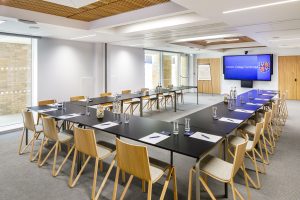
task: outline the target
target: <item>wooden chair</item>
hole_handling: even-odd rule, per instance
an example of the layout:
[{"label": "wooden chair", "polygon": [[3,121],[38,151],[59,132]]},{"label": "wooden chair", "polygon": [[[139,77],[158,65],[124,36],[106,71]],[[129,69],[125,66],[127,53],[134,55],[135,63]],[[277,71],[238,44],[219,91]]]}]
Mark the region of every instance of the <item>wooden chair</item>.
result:
[{"label": "wooden chair", "polygon": [[[271,111],[267,111],[266,113],[265,111],[264,117],[262,121],[263,122],[263,126],[261,136],[261,140],[265,154],[265,156],[263,156],[263,163],[265,164],[269,164],[269,154],[273,153],[272,152],[271,140],[267,139],[266,133],[268,134],[269,125],[271,116]],[[246,124],[242,126],[241,125],[240,129],[246,132],[247,132],[247,134],[254,137],[256,128],[256,125]]]},{"label": "wooden chair", "polygon": [[[35,141],[39,138],[40,135],[43,131],[43,127],[40,125],[36,125],[34,122],[34,120],[32,112],[26,109],[22,111],[23,122],[24,126],[22,134],[21,139],[19,146],[19,155],[23,154],[26,149],[31,145],[30,157],[30,161],[34,161],[37,158],[38,154],[38,153],[34,156],[33,157]],[[22,145],[23,143],[24,137],[26,130],[31,131],[33,132],[33,136],[32,138],[26,146],[22,149]]]},{"label": "wooden chair", "polygon": [[[263,170],[260,170],[257,163],[256,156],[257,155],[263,161],[262,148],[260,140],[260,139],[263,126],[263,122],[261,122],[256,124],[255,134],[253,140],[248,140],[248,142],[246,148],[246,154],[247,156],[251,161],[254,167],[256,174],[256,182],[252,179],[246,170],[246,173],[247,177],[251,183],[256,189],[260,189],[261,187],[259,176],[259,172],[261,172],[265,173],[265,166],[263,163]],[[229,154],[233,157],[235,156],[231,150],[231,146],[235,149],[238,145],[244,141],[244,138],[239,136],[230,136],[228,139],[229,148],[228,149]],[[260,151],[259,153],[255,146],[258,146]],[[247,134],[247,132],[243,132],[241,129],[242,133]]]},{"label": "wooden chair", "polygon": [[[208,186],[207,179],[206,181],[207,176],[224,183],[229,183],[231,187],[233,195],[233,199],[236,200],[236,196],[243,200],[244,199],[237,189],[234,184],[234,178],[240,167],[244,173],[244,176],[248,193],[248,198],[250,198],[248,183],[244,164],[244,158],[248,139],[247,135],[246,138],[237,145],[235,150],[233,163],[230,163],[219,158],[209,155],[203,159],[203,160],[200,164],[200,171],[204,174],[198,177],[200,181],[211,198],[211,199],[216,200],[216,199],[212,192]],[[189,173],[189,183],[188,196],[188,200],[191,200],[192,196],[192,181],[193,173],[195,172],[195,168],[192,168]]]},{"label": "wooden chair", "polygon": [[[180,91],[176,91],[177,101],[178,102],[179,102],[179,98],[181,98],[181,103],[185,104],[184,103],[183,92],[181,89]],[[173,85],[168,85],[168,88],[173,88]]]},{"label": "wooden chair", "polygon": [[[148,110],[152,110],[153,107],[156,103],[157,105],[158,97],[156,96],[149,96],[151,95],[143,97],[142,96],[142,100],[145,101],[146,101],[146,102],[143,107],[143,110],[147,107]],[[147,92],[148,90],[149,92],[149,88],[142,88],[141,91],[143,93]]]},{"label": "wooden chair", "polygon": [[[56,100],[52,99],[50,100],[43,100],[38,102],[38,106],[44,106],[49,104],[53,104],[56,103]],[[40,113],[38,113],[37,125],[38,124],[39,124],[40,119],[42,116],[46,116]]]},{"label": "wooden chair", "polygon": [[[124,104],[128,104],[127,108],[126,108],[124,112],[125,114],[128,109],[130,110],[130,114],[133,115],[134,112],[140,104],[140,100],[138,99],[131,99],[123,101]],[[131,90],[124,90],[123,89],[122,94],[131,94]]]},{"label": "wooden chair", "polygon": [[85,100],[85,97],[83,96],[74,96],[70,97],[70,99],[71,103],[72,101],[76,101]]},{"label": "wooden chair", "polygon": [[[96,186],[98,173],[99,161],[100,163],[100,171],[103,172],[103,165],[102,161],[112,155],[115,151],[115,146],[111,144],[102,141],[97,144],[96,141],[95,133],[93,129],[85,129],[74,127],[74,132],[75,150],[71,170],[69,181],[69,185],[71,188],[75,186],[82,173],[87,165],[91,158],[95,158],[94,175],[92,189],[91,199],[95,200],[99,198],[101,191],[102,191],[115,162],[115,159],[113,159],[97,193],[96,192]],[[78,153],[84,154],[88,156],[81,169],[75,179],[73,180],[74,171],[77,157]]]},{"label": "wooden chair", "polygon": [[[111,102],[109,103],[100,104],[105,108],[107,108],[111,111],[112,111],[113,105]],[[111,97],[112,95],[112,93],[111,92],[107,92],[105,93],[100,93],[100,97]]]},{"label": "wooden chair", "polygon": [[157,164],[151,164],[150,165],[151,161],[148,156],[147,148],[143,146],[138,146],[125,143],[118,139],[116,139],[117,155],[116,153],[117,167],[112,200],[116,200],[117,196],[117,192],[118,182],[120,170],[121,170],[131,175],[121,195],[120,200],[124,199],[126,193],[131,183],[134,176],[144,181],[148,182],[148,192],[147,199],[150,200],[152,193],[152,184],[156,182],[163,176],[166,171],[168,171],[167,179],[164,184],[162,192],[159,200],[163,200],[169,183],[172,177],[173,179],[173,187],[174,199],[177,200],[177,188],[175,168],[174,167],[160,161],[155,160]]},{"label": "wooden chair", "polygon": [[[54,158],[52,170],[52,176],[57,176],[61,170],[63,166],[68,159],[74,149],[74,144],[70,150],[70,143],[73,139],[73,131],[68,130],[59,132],[57,128],[56,122],[54,118],[48,117],[42,117],[44,132],[44,136],[41,143],[39,152],[38,167],[42,167],[48,159],[51,154],[55,150],[54,154]],[[68,152],[62,163],[58,168],[56,171],[56,160],[58,155],[58,151],[61,147],[61,144],[66,144],[67,146]],[[42,162],[42,159],[43,149],[45,144],[49,142],[50,141],[54,142],[53,146],[46,156]]]}]

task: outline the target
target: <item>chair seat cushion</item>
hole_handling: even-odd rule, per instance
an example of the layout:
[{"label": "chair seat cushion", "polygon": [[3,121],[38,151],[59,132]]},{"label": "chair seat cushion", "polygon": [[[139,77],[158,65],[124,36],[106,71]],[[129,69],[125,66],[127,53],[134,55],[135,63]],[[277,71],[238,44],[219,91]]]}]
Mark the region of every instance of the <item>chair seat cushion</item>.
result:
[{"label": "chair seat cushion", "polygon": [[64,143],[69,141],[73,139],[73,131],[69,130],[64,131],[58,133],[58,138],[61,143]]},{"label": "chair seat cushion", "polygon": [[97,144],[97,153],[99,158],[102,159],[103,159],[109,156],[113,152],[116,150],[116,146],[113,144],[103,141],[98,141]]},{"label": "chair seat cushion", "polygon": [[152,182],[155,183],[157,181],[163,176],[164,172],[163,170],[155,166],[150,165],[150,173]]},{"label": "chair seat cushion", "polygon": [[[228,140],[229,140],[229,143],[230,145],[235,147],[240,144],[246,141],[245,140],[245,139],[241,137],[237,136],[230,136]],[[252,150],[253,142],[253,141],[248,140],[246,148],[246,151],[250,151]]]},{"label": "chair seat cushion", "polygon": [[37,133],[43,132],[43,126],[40,124],[36,125],[35,124],[35,129]]},{"label": "chair seat cushion", "polygon": [[239,129],[244,131],[252,135],[255,135],[256,127],[256,126],[250,124],[246,124],[242,126],[239,128]]},{"label": "chair seat cushion", "polygon": [[208,156],[204,158],[202,162],[200,163],[200,167],[201,171],[207,174],[212,177],[217,179],[223,182],[228,182],[230,181],[233,168],[233,164],[230,163],[223,160],[219,158],[208,155]]}]

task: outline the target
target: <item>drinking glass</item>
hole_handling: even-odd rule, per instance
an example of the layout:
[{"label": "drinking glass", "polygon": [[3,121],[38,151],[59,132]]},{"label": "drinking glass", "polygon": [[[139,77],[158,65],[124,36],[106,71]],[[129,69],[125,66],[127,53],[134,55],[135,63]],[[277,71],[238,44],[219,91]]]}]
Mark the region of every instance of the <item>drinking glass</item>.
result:
[{"label": "drinking glass", "polygon": [[178,121],[173,121],[173,134],[177,135],[179,131],[179,128]]},{"label": "drinking glass", "polygon": [[217,119],[217,107],[213,106],[215,107],[212,107],[212,115],[214,119]]},{"label": "drinking glass", "polygon": [[185,132],[191,131],[190,130],[190,118],[185,118]]},{"label": "drinking glass", "polygon": [[245,103],[242,95],[240,97],[240,103],[243,104]]},{"label": "drinking glass", "polygon": [[62,102],[62,110],[65,111],[66,111],[66,103],[64,102]]},{"label": "drinking glass", "polygon": [[125,113],[124,116],[124,123],[127,124],[129,123],[130,118],[130,114],[129,113]]},{"label": "drinking glass", "polygon": [[251,100],[253,99],[252,93],[250,92],[248,92],[248,99]]}]

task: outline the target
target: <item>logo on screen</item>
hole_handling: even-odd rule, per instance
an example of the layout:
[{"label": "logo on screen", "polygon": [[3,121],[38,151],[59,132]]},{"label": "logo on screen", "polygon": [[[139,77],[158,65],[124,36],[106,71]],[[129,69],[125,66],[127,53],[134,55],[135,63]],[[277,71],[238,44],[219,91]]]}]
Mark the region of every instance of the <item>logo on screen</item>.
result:
[{"label": "logo on screen", "polygon": [[259,64],[259,68],[260,72],[266,72],[270,71],[270,62],[260,62]]}]

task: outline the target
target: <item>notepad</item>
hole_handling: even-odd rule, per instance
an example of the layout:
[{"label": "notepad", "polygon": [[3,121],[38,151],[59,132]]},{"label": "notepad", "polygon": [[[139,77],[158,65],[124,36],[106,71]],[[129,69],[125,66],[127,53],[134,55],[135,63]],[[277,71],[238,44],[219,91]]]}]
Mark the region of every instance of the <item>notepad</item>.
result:
[{"label": "notepad", "polygon": [[171,136],[164,135],[166,134],[162,134],[155,132],[151,134],[141,138],[139,140],[144,142],[152,144],[156,144],[170,137]]},{"label": "notepad", "polygon": [[231,123],[235,123],[239,124],[243,122],[243,120],[236,119],[223,117],[218,120],[221,121]]},{"label": "notepad", "polygon": [[264,104],[258,103],[253,103],[249,102],[245,104],[249,105],[262,106]]},{"label": "notepad", "polygon": [[120,124],[113,122],[109,121],[107,122],[106,122],[92,126],[95,128],[100,129],[105,129],[115,126],[119,125]]},{"label": "notepad", "polygon": [[56,111],[58,109],[54,108],[51,108],[47,109],[40,110],[37,112],[43,113],[52,111]]},{"label": "notepad", "polygon": [[269,101],[269,99],[256,98],[253,100],[260,100],[265,101]]},{"label": "notepad", "polygon": [[82,115],[79,113],[71,113],[73,114],[63,115],[58,117],[58,118],[63,119],[67,119],[80,116]]},{"label": "notepad", "polygon": [[233,110],[236,112],[248,113],[252,114],[250,113],[254,113],[254,111],[252,110],[238,109]]},{"label": "notepad", "polygon": [[199,140],[204,140],[206,141],[215,143],[219,141],[222,137],[215,135],[205,133],[199,132],[198,132],[194,133],[194,134],[190,136],[190,138],[201,139]]}]

